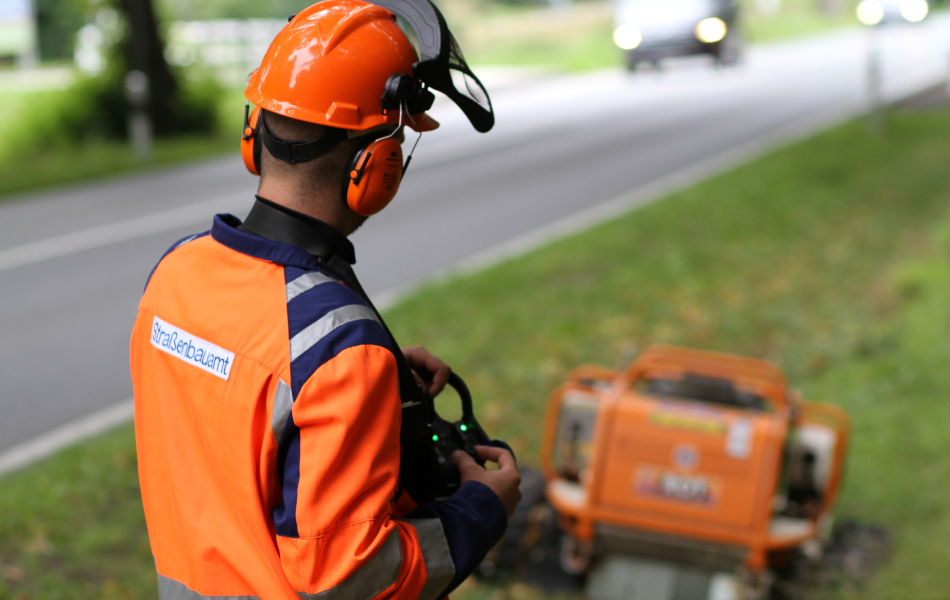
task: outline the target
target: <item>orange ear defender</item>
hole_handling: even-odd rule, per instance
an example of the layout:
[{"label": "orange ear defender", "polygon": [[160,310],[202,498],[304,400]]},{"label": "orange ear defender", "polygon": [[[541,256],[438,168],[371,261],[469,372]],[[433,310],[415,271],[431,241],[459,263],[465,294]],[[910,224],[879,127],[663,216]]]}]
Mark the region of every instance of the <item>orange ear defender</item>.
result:
[{"label": "orange ear defender", "polygon": [[255,107],[251,112],[248,104],[245,110],[245,128],[242,136],[241,151],[245,166],[254,175],[260,175],[260,142],[256,133],[259,119],[261,112],[261,107]]},{"label": "orange ear defender", "polygon": [[383,210],[393,199],[398,189],[403,173],[403,155],[400,143],[392,135],[383,138],[367,140],[357,151],[352,158],[343,182],[342,195],[344,202],[355,212],[363,216],[371,216]]}]

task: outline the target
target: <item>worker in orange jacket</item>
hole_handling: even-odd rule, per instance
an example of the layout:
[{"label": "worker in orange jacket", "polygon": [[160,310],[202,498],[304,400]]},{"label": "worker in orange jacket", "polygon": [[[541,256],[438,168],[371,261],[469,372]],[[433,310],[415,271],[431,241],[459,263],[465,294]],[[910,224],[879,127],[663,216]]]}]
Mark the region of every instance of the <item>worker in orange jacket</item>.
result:
[{"label": "worker in orange jacket", "polygon": [[[439,12],[426,0],[326,0],[298,13],[278,35],[249,82],[246,95],[255,108],[247,114],[242,148],[248,169],[261,176],[257,199],[244,222],[231,215],[216,215],[210,231],[178,241],[153,269],[140,304],[130,346],[135,399],[135,424],[142,495],[161,599],[297,599],[344,600],[442,598],[467,577],[501,536],[520,496],[518,472],[510,451],[486,446],[477,448],[477,458],[498,463],[498,470],[487,471],[463,451],[451,455],[462,484],[449,498],[418,503],[400,486],[400,473],[415,466],[400,464],[401,404],[407,400],[407,370],[433,395],[443,389],[451,369],[420,346],[400,350],[351,270],[355,254],[347,236],[394,197],[404,170],[400,143],[404,124],[421,134],[439,125],[425,113],[433,101],[429,86],[443,91],[463,109],[478,130],[490,129],[493,117],[487,97],[471,100],[453,87],[450,67],[471,76]],[[391,11],[404,15],[420,39],[420,59]]]}]

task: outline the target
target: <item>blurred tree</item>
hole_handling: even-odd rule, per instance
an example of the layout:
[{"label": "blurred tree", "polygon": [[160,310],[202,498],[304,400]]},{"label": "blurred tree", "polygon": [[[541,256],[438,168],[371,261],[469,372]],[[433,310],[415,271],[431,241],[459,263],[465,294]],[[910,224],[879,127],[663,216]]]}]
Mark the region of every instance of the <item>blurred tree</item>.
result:
[{"label": "blurred tree", "polygon": [[62,6],[76,6],[82,17],[59,31],[70,31],[61,35],[60,57],[72,56],[76,32],[87,22],[101,43],[101,64],[96,75],[79,76],[71,86],[27,106],[6,133],[12,147],[23,153],[42,152],[53,146],[75,146],[92,139],[126,139],[130,104],[124,86],[129,69],[139,69],[150,77],[151,101],[148,107],[156,136],[182,134],[214,134],[219,128],[218,107],[222,89],[214,79],[198,70],[189,72],[169,66],[166,62],[160,24],[154,9],[153,0],[37,0],[45,10],[54,13]]},{"label": "blurred tree", "polygon": [[35,5],[40,59],[46,61],[55,60],[72,59],[76,33],[83,26],[89,6],[87,0],[35,0]]},{"label": "blurred tree", "polygon": [[149,78],[150,96],[147,108],[156,136],[166,136],[179,133],[210,132],[217,127],[217,98],[220,88],[206,76],[203,80],[191,80],[184,77],[181,70],[172,68],[166,60],[162,29],[152,0],[89,0],[96,10],[95,21],[100,24],[112,21],[118,22],[117,35],[105,35],[112,47],[105,49],[105,68],[97,75],[79,80],[71,92],[74,97],[85,99],[90,112],[85,120],[77,119],[78,113],[70,120],[77,125],[65,128],[72,133],[69,138],[81,139],[90,135],[123,138],[127,133],[127,116],[130,108],[125,89],[126,75],[133,69],[144,72]]},{"label": "blurred tree", "polygon": [[158,0],[160,11],[172,19],[186,20],[232,18],[286,18],[298,12],[317,0],[272,0],[268,2],[262,2],[258,0],[205,0],[198,2],[191,0]]},{"label": "blurred tree", "polygon": [[144,72],[148,77],[150,84],[150,100],[148,109],[156,135],[163,135],[174,132],[177,124],[174,107],[179,91],[179,85],[165,58],[165,48],[151,0],[118,0],[119,6],[124,14],[128,27],[128,34],[122,43],[129,68]]}]

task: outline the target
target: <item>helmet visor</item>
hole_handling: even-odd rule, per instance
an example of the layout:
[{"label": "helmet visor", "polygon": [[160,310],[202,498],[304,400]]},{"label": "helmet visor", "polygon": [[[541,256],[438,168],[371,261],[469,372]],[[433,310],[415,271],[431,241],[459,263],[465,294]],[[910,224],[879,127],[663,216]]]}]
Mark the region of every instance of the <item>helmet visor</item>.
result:
[{"label": "helmet visor", "polygon": [[494,117],[490,98],[484,86],[466,63],[459,46],[449,30],[444,18],[437,8],[428,0],[371,0],[376,4],[391,11],[406,21],[415,35],[419,48],[420,60],[413,65],[413,75],[428,86],[441,92],[453,101],[463,112],[477,131],[486,133],[493,127]]}]

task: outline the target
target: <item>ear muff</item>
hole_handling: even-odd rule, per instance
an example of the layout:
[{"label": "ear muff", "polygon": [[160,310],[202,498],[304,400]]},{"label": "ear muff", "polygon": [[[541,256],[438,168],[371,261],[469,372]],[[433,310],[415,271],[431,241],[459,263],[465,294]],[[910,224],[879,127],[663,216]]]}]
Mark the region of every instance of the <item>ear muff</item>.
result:
[{"label": "ear muff", "polygon": [[383,210],[392,200],[397,192],[403,173],[403,157],[401,145],[393,136],[379,139],[369,139],[358,149],[351,160],[343,182],[342,195],[344,202],[355,212],[363,216],[370,216]]},{"label": "ear muff", "polygon": [[246,110],[245,127],[242,137],[241,148],[242,155],[246,168],[254,175],[260,175],[261,147],[260,137],[257,131],[261,111],[261,107],[256,107],[248,114]]}]

